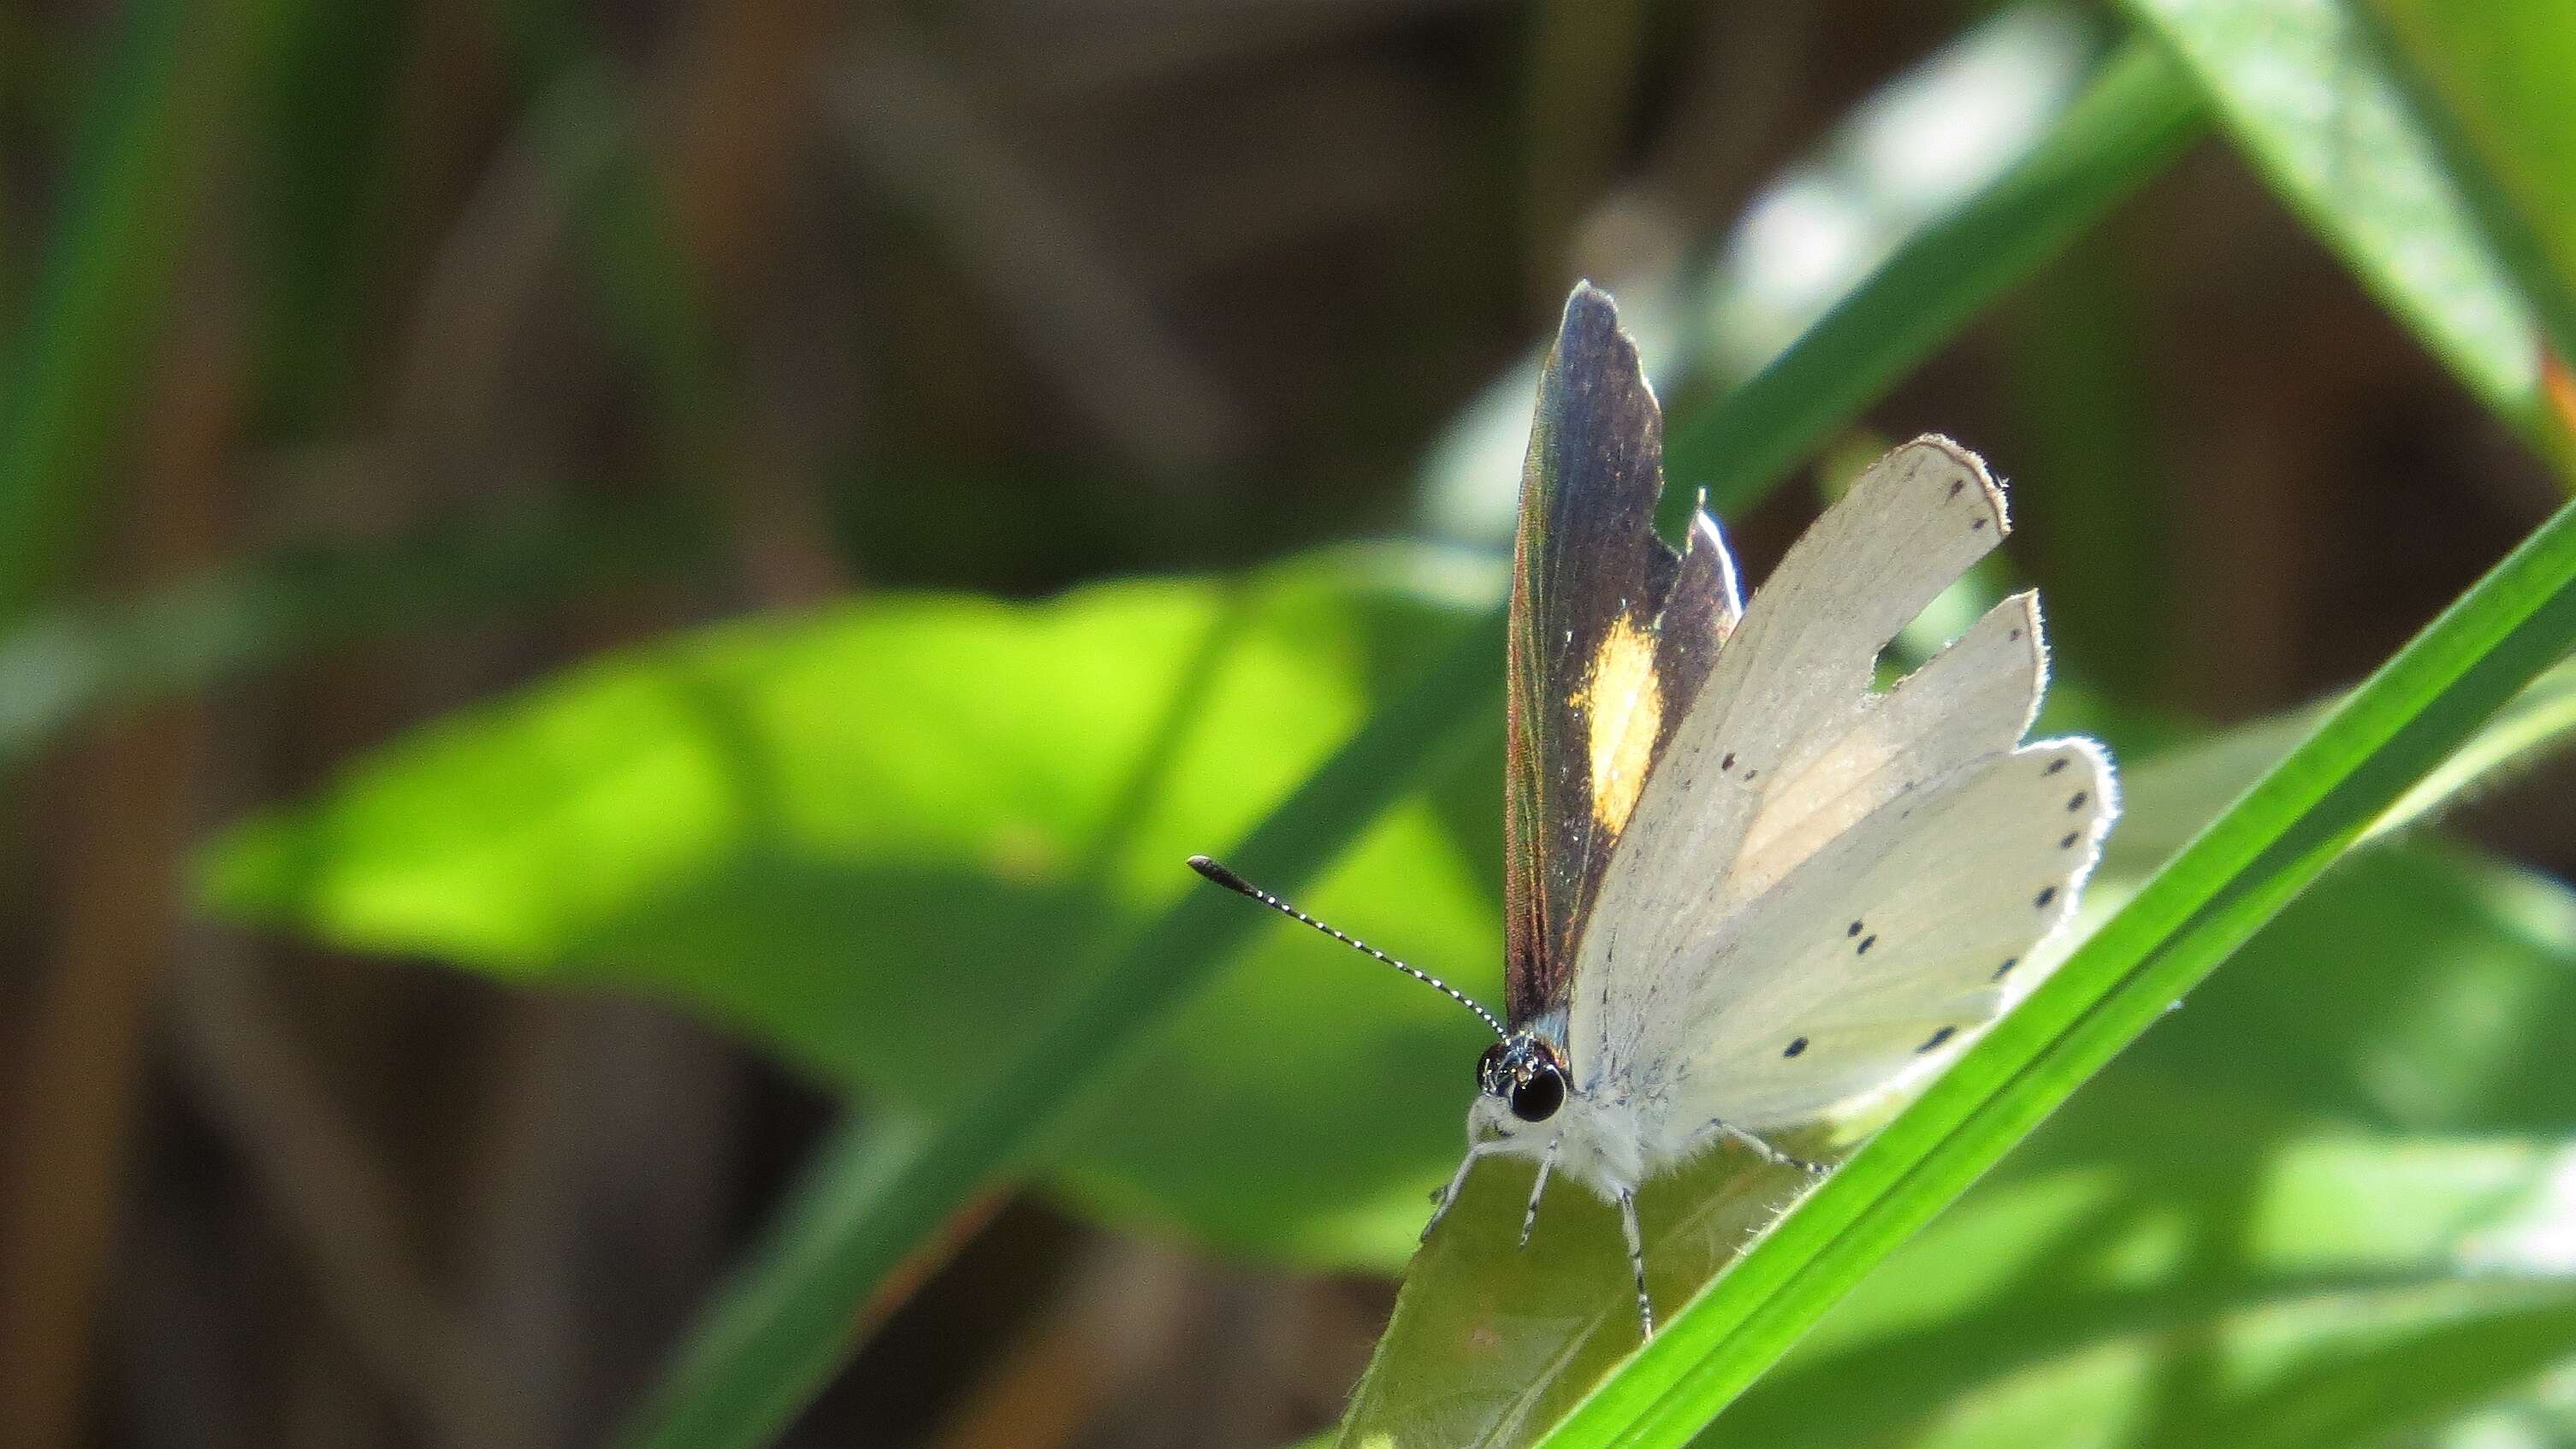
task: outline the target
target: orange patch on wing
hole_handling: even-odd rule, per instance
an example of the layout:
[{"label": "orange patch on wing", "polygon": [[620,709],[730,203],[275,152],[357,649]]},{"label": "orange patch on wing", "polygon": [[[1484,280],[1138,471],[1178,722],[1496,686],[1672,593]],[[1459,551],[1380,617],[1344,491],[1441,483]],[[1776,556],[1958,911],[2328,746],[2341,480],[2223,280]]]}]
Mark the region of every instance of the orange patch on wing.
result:
[{"label": "orange patch on wing", "polygon": [[1652,636],[1623,614],[1610,629],[1593,656],[1583,687],[1569,700],[1587,720],[1592,813],[1597,824],[1614,838],[1624,828],[1642,789],[1660,726],[1663,705]]}]

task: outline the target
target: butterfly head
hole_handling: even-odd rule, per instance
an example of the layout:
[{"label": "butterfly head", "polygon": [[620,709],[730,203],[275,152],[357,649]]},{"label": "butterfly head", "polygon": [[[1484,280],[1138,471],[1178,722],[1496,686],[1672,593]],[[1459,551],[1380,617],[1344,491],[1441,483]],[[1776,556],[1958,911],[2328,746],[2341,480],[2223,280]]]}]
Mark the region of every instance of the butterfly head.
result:
[{"label": "butterfly head", "polygon": [[1557,1114],[1569,1095],[1569,1076],[1563,1053],[1550,1039],[1524,1029],[1486,1049],[1479,1066],[1480,1091],[1506,1105],[1512,1116],[1526,1123],[1545,1122]]}]

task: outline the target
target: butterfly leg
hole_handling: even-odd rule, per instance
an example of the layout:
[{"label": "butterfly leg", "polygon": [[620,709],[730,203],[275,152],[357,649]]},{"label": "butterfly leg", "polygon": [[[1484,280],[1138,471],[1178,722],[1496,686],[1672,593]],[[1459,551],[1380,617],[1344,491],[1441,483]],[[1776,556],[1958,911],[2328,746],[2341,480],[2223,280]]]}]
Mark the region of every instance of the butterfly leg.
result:
[{"label": "butterfly leg", "polygon": [[1561,1135],[1552,1139],[1541,1158],[1526,1209],[1517,1245],[1525,1249],[1532,1233],[1542,1194],[1547,1183],[1559,1148],[1563,1139]]},{"label": "butterfly leg", "polygon": [[1474,1142],[1450,1181],[1433,1195],[1434,1211],[1421,1232],[1421,1241],[1427,1242],[1461,1191],[1471,1170],[1479,1158],[1497,1149],[1500,1144],[1495,1142]]},{"label": "butterfly leg", "polygon": [[1654,1320],[1647,1286],[1642,1235],[1635,1207],[1633,1189],[1622,1187],[1618,1194],[1617,1201],[1621,1214],[1622,1227],[1634,1278],[1643,1339],[1651,1339],[1654,1329]]},{"label": "butterfly leg", "polygon": [[1821,1176],[1829,1170],[1827,1165],[1784,1153],[1760,1137],[1719,1119],[1712,1119],[1705,1130],[1740,1143],[1766,1162],[1776,1165],[1794,1167],[1813,1175]]}]

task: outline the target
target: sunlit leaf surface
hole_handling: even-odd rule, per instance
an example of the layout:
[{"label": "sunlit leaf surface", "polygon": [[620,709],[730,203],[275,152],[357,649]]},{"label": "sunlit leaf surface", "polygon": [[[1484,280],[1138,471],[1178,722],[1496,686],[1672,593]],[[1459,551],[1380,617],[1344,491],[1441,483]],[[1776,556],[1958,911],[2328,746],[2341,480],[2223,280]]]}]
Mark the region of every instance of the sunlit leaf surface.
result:
[{"label": "sunlit leaf surface", "polygon": [[[213,858],[210,892],[224,908],[372,950],[438,955],[524,980],[634,983],[712,1011],[833,1084],[937,1113],[1013,1055],[1049,1011],[1182,891],[1207,889],[1181,862],[1236,840],[1339,743],[1390,687],[1449,645],[1498,579],[1490,563],[1390,550],[1303,561],[1230,585],[1190,579],[1112,584],[1031,606],[961,599],[889,598],[625,654],[405,743],[310,807],[251,823]],[[1204,1240],[1305,1263],[1391,1267],[1402,1260],[1458,1123],[1483,1028],[1451,1003],[1319,938],[1279,922],[1174,1019],[1067,1136],[1066,1184],[1114,1220],[1182,1227]],[[1492,842],[1462,842],[1437,793],[1393,813],[1350,850],[1310,904],[1490,996],[1497,981]],[[1499,746],[1448,765],[1487,831]]]}]

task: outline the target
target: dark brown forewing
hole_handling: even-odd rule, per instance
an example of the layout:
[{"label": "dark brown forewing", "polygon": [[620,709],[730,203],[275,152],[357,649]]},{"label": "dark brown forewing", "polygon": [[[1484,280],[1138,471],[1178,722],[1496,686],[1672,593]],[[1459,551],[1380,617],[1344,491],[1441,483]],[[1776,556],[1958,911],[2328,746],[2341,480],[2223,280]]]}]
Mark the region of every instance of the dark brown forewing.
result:
[{"label": "dark brown forewing", "polygon": [[1697,689],[1738,610],[1732,568],[1712,522],[1697,516],[1686,555],[1678,556],[1654,534],[1652,520],[1662,483],[1660,411],[1608,296],[1584,283],[1571,295],[1540,382],[1520,505],[1507,662],[1506,860],[1507,1014],[1515,1028],[1565,1004],[1575,946],[1603,869],[1659,749]]}]

